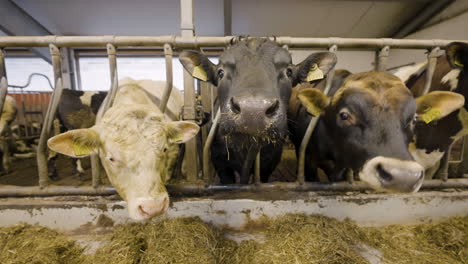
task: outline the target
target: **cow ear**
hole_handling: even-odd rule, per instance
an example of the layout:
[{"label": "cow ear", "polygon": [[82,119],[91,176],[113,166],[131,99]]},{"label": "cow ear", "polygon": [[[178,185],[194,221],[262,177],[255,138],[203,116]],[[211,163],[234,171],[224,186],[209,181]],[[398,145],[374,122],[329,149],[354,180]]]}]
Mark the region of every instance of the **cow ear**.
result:
[{"label": "cow ear", "polygon": [[309,89],[305,89],[301,90],[298,94],[298,97],[302,104],[307,110],[310,114],[314,116],[318,116],[323,113],[330,102],[330,99],[323,93],[319,90],[315,88],[307,88]]},{"label": "cow ear", "polygon": [[71,157],[78,158],[84,157],[88,156],[94,152],[97,151],[101,144],[98,133],[94,130],[90,128],[91,129],[79,129],[73,130],[57,135],[53,137],[48,140],[47,144],[50,149],[54,151]]},{"label": "cow ear", "polygon": [[330,52],[321,52],[319,53],[314,53],[310,55],[303,61],[299,64],[294,67],[293,80],[293,87],[299,83],[304,82],[311,82],[311,81],[323,79],[335,65],[337,61],[337,58],[335,54]]},{"label": "cow ear", "polygon": [[463,107],[465,100],[463,96],[457,93],[450,92],[446,91],[435,91],[420,97],[416,99],[417,109],[418,121],[422,121],[426,123],[430,123],[431,121],[438,120]]},{"label": "cow ear", "polygon": [[184,143],[193,138],[198,133],[199,129],[200,129],[198,125],[192,122],[184,121],[172,121],[174,122],[169,122],[167,125],[168,137],[170,143],[179,144]]},{"label": "cow ear", "polygon": [[179,55],[179,59],[182,64],[187,72],[191,74],[193,77],[205,82],[208,81],[216,85],[215,71],[216,67],[205,55],[199,52],[195,51],[184,51]]},{"label": "cow ear", "polygon": [[463,69],[468,63],[468,44],[460,42],[453,42],[449,44],[448,44],[446,48],[446,53],[447,59],[451,67],[457,69]]}]

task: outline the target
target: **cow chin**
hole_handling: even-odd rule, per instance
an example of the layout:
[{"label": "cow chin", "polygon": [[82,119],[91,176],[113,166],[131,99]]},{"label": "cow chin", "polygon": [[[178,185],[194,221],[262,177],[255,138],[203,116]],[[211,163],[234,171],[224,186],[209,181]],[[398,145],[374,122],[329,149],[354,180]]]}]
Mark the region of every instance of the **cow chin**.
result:
[{"label": "cow chin", "polygon": [[169,198],[167,193],[164,193],[155,198],[153,197],[141,197],[130,199],[132,198],[128,199],[127,203],[129,215],[131,219],[138,221],[148,220],[154,217],[162,214],[166,212],[169,206]]},{"label": "cow chin", "polygon": [[359,172],[360,181],[361,180],[369,184],[374,189],[389,192],[414,193],[418,191],[422,184],[424,177],[424,169],[421,165],[414,161],[408,160],[402,160],[394,158],[378,156],[367,161]]}]

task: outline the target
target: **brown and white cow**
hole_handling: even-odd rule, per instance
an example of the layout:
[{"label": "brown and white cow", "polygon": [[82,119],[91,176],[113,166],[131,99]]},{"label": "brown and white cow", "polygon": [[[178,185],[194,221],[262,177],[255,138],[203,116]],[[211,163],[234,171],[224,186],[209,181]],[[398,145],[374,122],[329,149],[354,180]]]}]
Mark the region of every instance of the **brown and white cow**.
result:
[{"label": "brown and white cow", "polygon": [[[312,156],[306,156],[308,163],[315,167],[322,167],[322,164],[332,164],[332,169],[328,168],[329,172],[339,175],[347,168],[351,168],[360,179],[375,189],[388,191],[403,192],[417,192],[422,183],[424,172],[424,168],[414,160],[409,151],[409,144],[412,138],[415,124],[419,119],[427,119],[426,110],[430,108],[438,109],[441,113],[434,120],[445,117],[460,107],[464,102],[463,97],[455,93],[447,92],[436,92],[430,93],[415,100],[406,86],[400,79],[388,73],[380,72],[367,72],[349,75],[341,86],[329,99],[318,89],[304,89],[298,93],[298,98],[310,114],[320,117],[309,146]],[[293,120],[293,122],[306,122],[303,120]],[[296,131],[297,135],[302,132]]]},{"label": "brown and white cow", "polygon": [[[448,158],[446,154],[456,140],[468,134],[468,102],[465,101],[460,109],[453,112],[445,117],[431,123],[419,122],[416,124],[414,144],[411,145],[411,152],[416,161],[423,165],[427,172],[425,178],[432,178],[433,176],[437,178],[447,176]],[[436,69],[432,79],[430,91],[453,91],[465,97],[468,96],[468,44],[459,42],[453,42],[446,46],[446,56],[440,56],[437,60]],[[420,96],[423,92],[424,87],[426,83],[427,63],[425,62],[410,66],[399,68],[394,74],[404,81],[415,97]],[[440,161],[441,163],[441,169],[436,172]]]},{"label": "brown and white cow", "polygon": [[10,171],[11,163],[11,145],[12,137],[10,124],[15,120],[17,113],[17,107],[15,99],[8,95],[5,98],[4,105],[2,110],[2,114],[0,120],[1,155],[2,155],[2,173],[7,173]]},{"label": "brown and white cow", "polygon": [[[53,150],[69,156],[78,158],[87,156],[97,151],[109,179],[120,195],[127,202],[129,214],[132,219],[139,220],[149,219],[166,211],[169,205],[169,198],[165,186],[171,175],[178,153],[178,145],[185,142],[195,136],[199,130],[198,125],[184,121],[174,121],[167,115],[162,114],[154,99],[161,98],[165,83],[146,80],[137,81],[127,78],[119,82],[119,89],[113,105],[93,127],[86,129],[80,129],[72,130],[49,139],[48,146]],[[177,89],[173,89],[168,104],[168,111],[174,113],[180,112],[182,105],[181,95]]]}]

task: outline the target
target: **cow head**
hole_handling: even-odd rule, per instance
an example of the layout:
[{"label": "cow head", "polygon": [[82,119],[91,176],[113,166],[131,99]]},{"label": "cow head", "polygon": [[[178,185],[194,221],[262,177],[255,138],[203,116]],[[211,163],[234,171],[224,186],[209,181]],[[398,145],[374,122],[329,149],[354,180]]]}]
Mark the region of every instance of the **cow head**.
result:
[{"label": "cow head", "polygon": [[241,141],[246,145],[256,145],[260,147],[265,143],[280,141],[287,135],[287,107],[292,87],[299,82],[323,78],[336,63],[336,57],[333,53],[325,52],[312,54],[298,65],[293,65],[289,52],[275,43],[266,38],[237,38],[232,41],[232,45],[220,56],[218,65],[213,64],[205,55],[195,51],[185,51],[180,54],[180,60],[186,70],[194,77],[203,81],[207,81],[218,87],[218,102],[220,106],[221,116],[219,127],[221,134],[231,137],[241,137]]},{"label": "cow head", "polygon": [[190,139],[198,133],[199,127],[191,122],[179,121],[166,121],[164,116],[150,107],[143,107],[139,105],[125,105],[125,107],[113,107],[108,110],[98,124],[88,129],[79,129],[60,134],[49,139],[48,145],[52,150],[72,157],[79,158],[87,156],[94,152],[99,152],[100,159],[110,181],[122,198],[127,201],[130,218],[137,220],[144,220],[160,214],[166,211],[169,205],[169,198],[165,186],[166,181],[170,178],[173,164],[178,152],[177,144],[183,143]]},{"label": "cow head", "polygon": [[361,180],[366,182],[376,189],[401,192],[416,192],[422,184],[424,173],[423,167],[414,160],[409,151],[409,144],[412,138],[415,123],[419,121],[431,122],[439,119],[449,114],[459,105],[460,95],[449,92],[436,92],[428,94],[415,100],[408,89],[399,78],[387,73],[379,72],[367,72],[350,75],[339,90],[330,99],[317,89],[306,89],[300,92],[298,96],[301,102],[312,115],[316,116],[320,115],[333,142],[335,159],[339,166],[351,168],[358,174]]}]

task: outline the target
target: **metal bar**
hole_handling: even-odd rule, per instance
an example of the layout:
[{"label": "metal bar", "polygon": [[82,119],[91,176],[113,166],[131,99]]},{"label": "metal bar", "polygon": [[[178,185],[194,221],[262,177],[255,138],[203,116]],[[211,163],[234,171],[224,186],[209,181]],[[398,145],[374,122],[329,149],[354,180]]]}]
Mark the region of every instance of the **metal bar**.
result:
[{"label": "metal bar", "polygon": [[388,58],[389,56],[390,48],[389,46],[385,46],[378,51],[376,63],[375,67],[376,71],[386,71]]},{"label": "metal bar", "polygon": [[[45,47],[51,44],[61,47],[103,47],[109,44],[119,47],[147,47],[162,46],[167,43],[174,48],[222,47],[227,46],[232,38],[232,36],[217,37],[191,36],[176,36],[172,35],[160,36],[60,36],[53,35],[49,36],[4,36],[0,37],[0,47]],[[280,46],[287,45],[291,48],[328,48],[333,45],[338,45],[341,49],[350,48],[366,48],[370,49],[381,48],[387,45],[391,48],[406,49],[428,49],[436,47],[444,47],[451,42],[457,41],[466,42],[466,40],[444,40],[438,39],[428,40],[406,39],[394,39],[348,38],[322,38],[290,37],[285,36],[281,37],[277,37],[276,41]]]},{"label": "metal bar", "polygon": [[218,109],[215,117],[212,123],[212,125],[203,148],[203,174],[207,183],[208,184],[213,182],[213,180],[211,176],[210,163],[210,148],[213,142],[217,127],[221,116],[221,112],[220,109]]},{"label": "metal bar", "polygon": [[171,46],[168,44],[164,44],[164,49],[166,72],[166,84],[160,104],[160,108],[162,113],[165,113],[168,101],[172,90],[173,84],[173,69],[172,64],[173,52]]},{"label": "metal bar", "polygon": [[260,175],[261,169],[261,150],[259,150],[256,156],[255,163],[254,183],[258,185],[259,184],[261,184],[261,179]]},{"label": "metal bar", "polygon": [[39,185],[42,189],[47,186],[49,180],[47,162],[47,141],[50,136],[51,127],[58,107],[59,102],[61,98],[63,88],[62,84],[61,73],[61,60],[60,51],[58,47],[52,44],[49,47],[52,58],[52,62],[54,73],[55,87],[48,107],[37,148],[37,157],[39,181]]},{"label": "metal bar", "polygon": [[427,94],[430,90],[433,76],[434,73],[436,68],[437,60],[440,49],[439,47],[435,47],[429,51],[428,56],[427,54],[428,60],[428,69],[427,69],[425,85],[422,96],[423,95]]},{"label": "metal bar", "polygon": [[6,74],[5,59],[5,53],[4,49],[0,48],[0,119],[1,117],[4,103],[8,90],[8,83]]},{"label": "metal bar", "polygon": [[[331,87],[335,73],[335,68],[333,67],[327,75],[326,84],[324,91],[324,93],[328,95],[331,88]],[[329,52],[336,53],[336,52],[338,48],[336,45],[332,45],[329,49]]]},{"label": "metal bar", "polygon": [[[352,185],[345,182],[329,183],[312,183],[308,182],[302,185],[298,185],[294,183],[288,183],[268,183],[245,185],[232,184],[230,185],[214,185],[206,186],[194,184],[188,185],[170,185],[166,186],[169,193],[183,195],[195,195],[212,194],[217,192],[236,191],[267,191],[275,189],[279,189],[287,191],[337,191],[341,192],[356,191],[371,191],[372,189],[366,184],[362,182],[357,182]],[[81,186],[50,186],[45,188],[41,188],[36,186],[32,187],[14,186],[2,185],[0,188],[0,197],[49,196],[86,195],[111,195],[116,194],[115,188],[108,186],[101,186],[97,188]],[[436,180],[427,180],[423,182],[421,190],[436,189],[454,188],[463,189],[468,188],[468,179],[450,179],[446,181]]]}]

